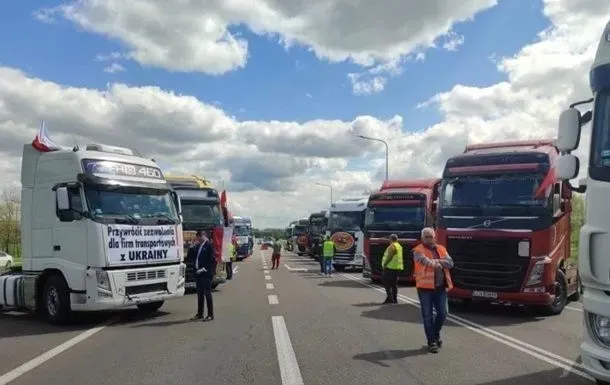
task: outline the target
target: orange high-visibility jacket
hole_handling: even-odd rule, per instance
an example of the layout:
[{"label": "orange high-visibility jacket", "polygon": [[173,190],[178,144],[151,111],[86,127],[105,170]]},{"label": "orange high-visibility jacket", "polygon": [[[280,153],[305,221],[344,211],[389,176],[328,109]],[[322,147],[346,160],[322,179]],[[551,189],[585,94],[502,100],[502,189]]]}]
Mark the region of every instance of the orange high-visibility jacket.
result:
[{"label": "orange high-visibility jacket", "polygon": [[[414,271],[416,282],[416,287],[423,289],[435,289],[435,269],[431,265],[432,260],[434,260],[433,252],[422,244],[420,244],[413,249],[414,259]],[[445,247],[441,245],[437,245],[435,246],[441,260],[447,259],[448,253]],[[450,290],[453,286],[448,267],[443,269],[448,288]],[[426,258],[426,260],[422,260],[422,256]]]}]

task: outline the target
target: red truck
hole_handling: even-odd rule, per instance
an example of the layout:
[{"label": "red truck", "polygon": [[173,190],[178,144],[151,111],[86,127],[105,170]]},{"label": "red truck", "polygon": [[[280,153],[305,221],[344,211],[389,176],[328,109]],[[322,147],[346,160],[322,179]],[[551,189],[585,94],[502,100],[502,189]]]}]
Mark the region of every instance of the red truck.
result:
[{"label": "red truck", "polygon": [[399,282],[410,283],[414,281],[412,256],[411,249],[419,242],[421,230],[425,227],[434,227],[435,221],[436,201],[438,197],[440,179],[423,179],[419,180],[405,180],[385,181],[379,191],[369,196],[365,218],[363,272],[363,278],[369,278],[374,282],[381,281],[381,263],[382,257],[389,243],[389,235],[394,233],[399,237],[399,242],[403,247],[404,270],[399,276]]},{"label": "red truck", "polygon": [[569,300],[579,298],[578,268],[570,261],[570,224],[572,191],[569,184],[556,180],[555,168],[559,153],[552,140],[533,140],[471,145],[466,147],[464,153],[448,159],[443,172],[437,216],[437,238],[439,243],[446,246],[455,263],[451,273],[455,287],[448,293],[450,300],[467,305],[474,299],[482,301],[537,306],[546,314],[553,315],[561,313]]}]

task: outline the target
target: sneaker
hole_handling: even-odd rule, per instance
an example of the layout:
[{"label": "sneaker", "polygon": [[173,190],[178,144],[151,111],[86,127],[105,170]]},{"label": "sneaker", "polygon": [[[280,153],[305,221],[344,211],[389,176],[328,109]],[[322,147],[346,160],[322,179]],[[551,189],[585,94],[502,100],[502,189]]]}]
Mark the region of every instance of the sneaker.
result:
[{"label": "sneaker", "polygon": [[443,341],[437,338],[436,343],[438,347],[438,348],[442,348],[443,342]]},{"label": "sneaker", "polygon": [[191,320],[198,320],[203,319],[203,316],[201,315],[196,314],[196,315],[191,318]]},{"label": "sneaker", "polygon": [[429,352],[434,353],[438,353],[438,346],[436,342],[431,342],[433,343],[428,344],[428,348]]}]

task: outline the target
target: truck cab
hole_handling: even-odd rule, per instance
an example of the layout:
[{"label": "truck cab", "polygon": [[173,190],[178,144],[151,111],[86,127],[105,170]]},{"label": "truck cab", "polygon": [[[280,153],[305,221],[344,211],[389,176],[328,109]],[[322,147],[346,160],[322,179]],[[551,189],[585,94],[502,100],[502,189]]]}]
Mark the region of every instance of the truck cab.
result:
[{"label": "truck cab", "polygon": [[[183,223],[183,245],[185,257],[195,238],[196,230],[202,230],[207,231],[214,243],[221,243],[223,238],[223,214],[219,194],[210,181],[202,177],[194,175],[189,176],[173,175],[166,175],[167,180],[177,194],[181,203]],[[222,261],[220,248],[215,248],[217,263],[217,270],[211,286],[215,288],[219,285],[226,282],[226,263]],[[185,260],[186,270],[186,289],[195,289],[195,270],[194,261]]]},{"label": "truck cab", "polygon": [[246,258],[252,254],[253,248],[253,233],[252,224],[250,218],[238,216],[234,216],[233,219],[234,233],[236,237],[237,247],[236,251],[237,253],[237,260],[242,260]]},{"label": "truck cab", "polygon": [[294,226],[293,235],[293,248],[295,248],[299,256],[309,253],[309,218],[304,218],[298,220]]},{"label": "truck cab", "polygon": [[365,219],[364,241],[363,278],[369,278],[374,282],[381,282],[382,275],[381,262],[384,253],[389,244],[389,236],[394,233],[398,236],[398,241],[403,247],[403,272],[399,274],[399,281],[405,283],[414,283],[413,259],[411,250],[419,243],[421,230],[425,227],[434,227],[435,221],[436,202],[438,198],[440,179],[422,179],[420,180],[407,180],[385,181],[378,192],[369,195]]},{"label": "truck cab", "polygon": [[352,267],[361,268],[363,264],[363,260],[365,211],[367,207],[368,196],[345,197],[331,204],[330,206],[327,233],[335,245],[336,251],[333,261],[333,267],[338,271],[342,271],[347,267]]},{"label": "truck cab", "polygon": [[577,269],[570,256],[570,222],[572,190],[569,185],[556,179],[555,170],[559,153],[552,140],[533,140],[469,145],[463,154],[450,158],[445,165],[441,183],[437,222],[437,242],[446,246],[455,263],[452,273],[454,288],[448,292],[449,298],[467,304],[473,300],[537,306],[547,315],[561,314],[570,297],[576,298],[578,294]]},{"label": "truck cab", "polygon": [[[557,177],[569,185],[571,179],[579,177],[580,171],[580,161],[571,152],[579,147],[582,127],[592,121],[592,125],[586,178],[574,190],[582,193],[586,191],[585,200],[585,222],[580,231],[578,254],[579,272],[582,287],[584,328],[583,339],[580,347],[582,364],[588,373],[595,378],[598,384],[610,385],[610,259],[607,254],[610,247],[610,206],[608,202],[610,191],[610,21],[603,30],[589,77],[593,98],[574,103],[560,115],[557,146],[562,153],[557,166]],[[582,114],[576,106],[592,103],[592,109]]]},{"label": "truck cab", "polygon": [[322,253],[322,245],[326,231],[327,223],[327,211],[320,211],[322,212],[312,213],[309,218],[308,230],[309,238],[309,253],[311,257],[316,259],[320,257]]},{"label": "truck cab", "polygon": [[165,300],[181,297],[185,289],[185,267],[183,263],[182,234],[179,200],[156,163],[129,149],[99,144],[61,148],[34,147],[34,143],[23,146],[21,178],[21,218],[23,266],[21,271],[15,271],[0,277],[0,305],[38,311],[52,324],[67,322],[73,311],[94,311],[136,306],[145,311],[153,311],[161,307]]}]

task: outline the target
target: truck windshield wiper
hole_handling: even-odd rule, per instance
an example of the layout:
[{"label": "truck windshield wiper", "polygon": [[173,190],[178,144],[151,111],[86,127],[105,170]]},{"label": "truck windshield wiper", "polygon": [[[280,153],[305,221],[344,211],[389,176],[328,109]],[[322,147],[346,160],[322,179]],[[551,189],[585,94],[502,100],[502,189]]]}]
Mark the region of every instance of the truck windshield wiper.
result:
[{"label": "truck windshield wiper", "polygon": [[158,216],[162,218],[157,221],[158,224],[175,224],[176,222],[176,220],[165,214],[158,214],[154,216]]},{"label": "truck windshield wiper", "polygon": [[139,224],[140,222],[138,219],[133,216],[128,214],[123,214],[125,215],[117,215],[117,218],[115,218],[115,222],[118,223],[124,223]]}]

